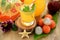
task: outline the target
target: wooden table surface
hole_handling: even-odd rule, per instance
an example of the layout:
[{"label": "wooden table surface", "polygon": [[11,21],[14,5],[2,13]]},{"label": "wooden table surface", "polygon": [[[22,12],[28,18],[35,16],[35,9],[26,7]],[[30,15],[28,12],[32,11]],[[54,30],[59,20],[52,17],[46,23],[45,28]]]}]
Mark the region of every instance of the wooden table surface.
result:
[{"label": "wooden table surface", "polygon": [[[13,32],[15,31],[11,31],[7,33],[2,33],[1,29],[0,31],[0,40],[30,40],[34,40],[34,36],[32,35],[31,34],[29,39],[26,38],[22,39],[21,39],[21,35],[19,35],[17,31]],[[51,34],[46,37],[38,39],[41,40],[60,40],[60,15],[59,13],[58,21],[55,31]],[[46,8],[42,15],[44,15],[48,12],[46,11],[47,9],[47,5]],[[47,3],[50,1],[46,0],[46,4]]]}]

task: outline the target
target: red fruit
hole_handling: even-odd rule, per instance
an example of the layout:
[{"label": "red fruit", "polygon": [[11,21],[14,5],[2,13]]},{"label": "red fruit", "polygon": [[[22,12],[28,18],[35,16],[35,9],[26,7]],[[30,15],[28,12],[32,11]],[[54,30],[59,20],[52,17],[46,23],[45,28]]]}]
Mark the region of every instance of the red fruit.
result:
[{"label": "red fruit", "polygon": [[0,21],[4,21],[2,22],[10,20],[10,17],[9,16],[5,16],[1,15],[0,17]]},{"label": "red fruit", "polygon": [[48,14],[44,17],[47,18],[48,18],[52,19],[52,15]]},{"label": "red fruit", "polygon": [[11,11],[12,12],[14,13],[18,11],[14,8],[12,8]]},{"label": "red fruit", "polygon": [[40,19],[39,18],[38,25],[43,26],[44,25],[43,20],[44,19]]},{"label": "red fruit", "polygon": [[56,27],[56,23],[52,20],[51,19],[52,23],[50,26],[51,28],[52,29]]},{"label": "red fruit", "polygon": [[43,27],[43,32],[47,34],[49,33],[51,29],[50,28],[49,26],[45,25]]}]

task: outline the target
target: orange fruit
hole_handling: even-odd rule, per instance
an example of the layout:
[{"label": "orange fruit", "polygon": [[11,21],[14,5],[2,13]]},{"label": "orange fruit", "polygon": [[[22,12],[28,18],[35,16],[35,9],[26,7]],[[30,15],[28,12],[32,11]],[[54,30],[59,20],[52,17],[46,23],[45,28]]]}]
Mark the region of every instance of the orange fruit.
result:
[{"label": "orange fruit", "polygon": [[51,30],[49,26],[45,25],[43,27],[43,32],[47,34],[50,33],[50,29]]},{"label": "orange fruit", "polygon": [[36,0],[35,2],[36,6],[36,9],[34,13],[35,13],[35,16],[40,16],[44,10],[45,8],[45,4],[46,6],[45,0]]},{"label": "orange fruit", "polygon": [[44,25],[43,20],[44,19],[40,19],[39,18],[38,25],[43,26]]},{"label": "orange fruit", "polygon": [[56,27],[56,23],[52,20],[51,19],[52,23],[50,26],[51,28],[52,29]]},{"label": "orange fruit", "polygon": [[47,18],[48,18],[52,19],[52,15],[48,14],[44,17]]}]

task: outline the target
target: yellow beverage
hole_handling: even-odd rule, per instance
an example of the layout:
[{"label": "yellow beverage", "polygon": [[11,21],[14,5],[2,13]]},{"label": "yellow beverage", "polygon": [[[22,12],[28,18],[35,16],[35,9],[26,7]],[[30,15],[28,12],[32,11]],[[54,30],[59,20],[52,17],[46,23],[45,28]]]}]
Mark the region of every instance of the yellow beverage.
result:
[{"label": "yellow beverage", "polygon": [[35,7],[34,9],[35,6],[32,7],[32,9],[30,9],[29,5],[22,5],[20,9],[21,19],[22,24],[23,24],[27,26],[28,26],[33,24],[35,19],[34,14]]},{"label": "yellow beverage", "polygon": [[20,11],[21,15],[21,19],[25,22],[30,22],[34,21],[34,16],[33,12],[26,12]]}]

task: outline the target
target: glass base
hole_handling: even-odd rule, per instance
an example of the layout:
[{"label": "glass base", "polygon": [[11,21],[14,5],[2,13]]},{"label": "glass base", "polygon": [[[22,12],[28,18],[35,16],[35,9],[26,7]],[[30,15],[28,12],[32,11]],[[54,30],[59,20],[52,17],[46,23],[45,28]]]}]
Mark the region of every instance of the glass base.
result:
[{"label": "glass base", "polygon": [[30,22],[25,22],[21,21],[21,23],[25,26],[30,26],[34,24],[34,21]]}]

